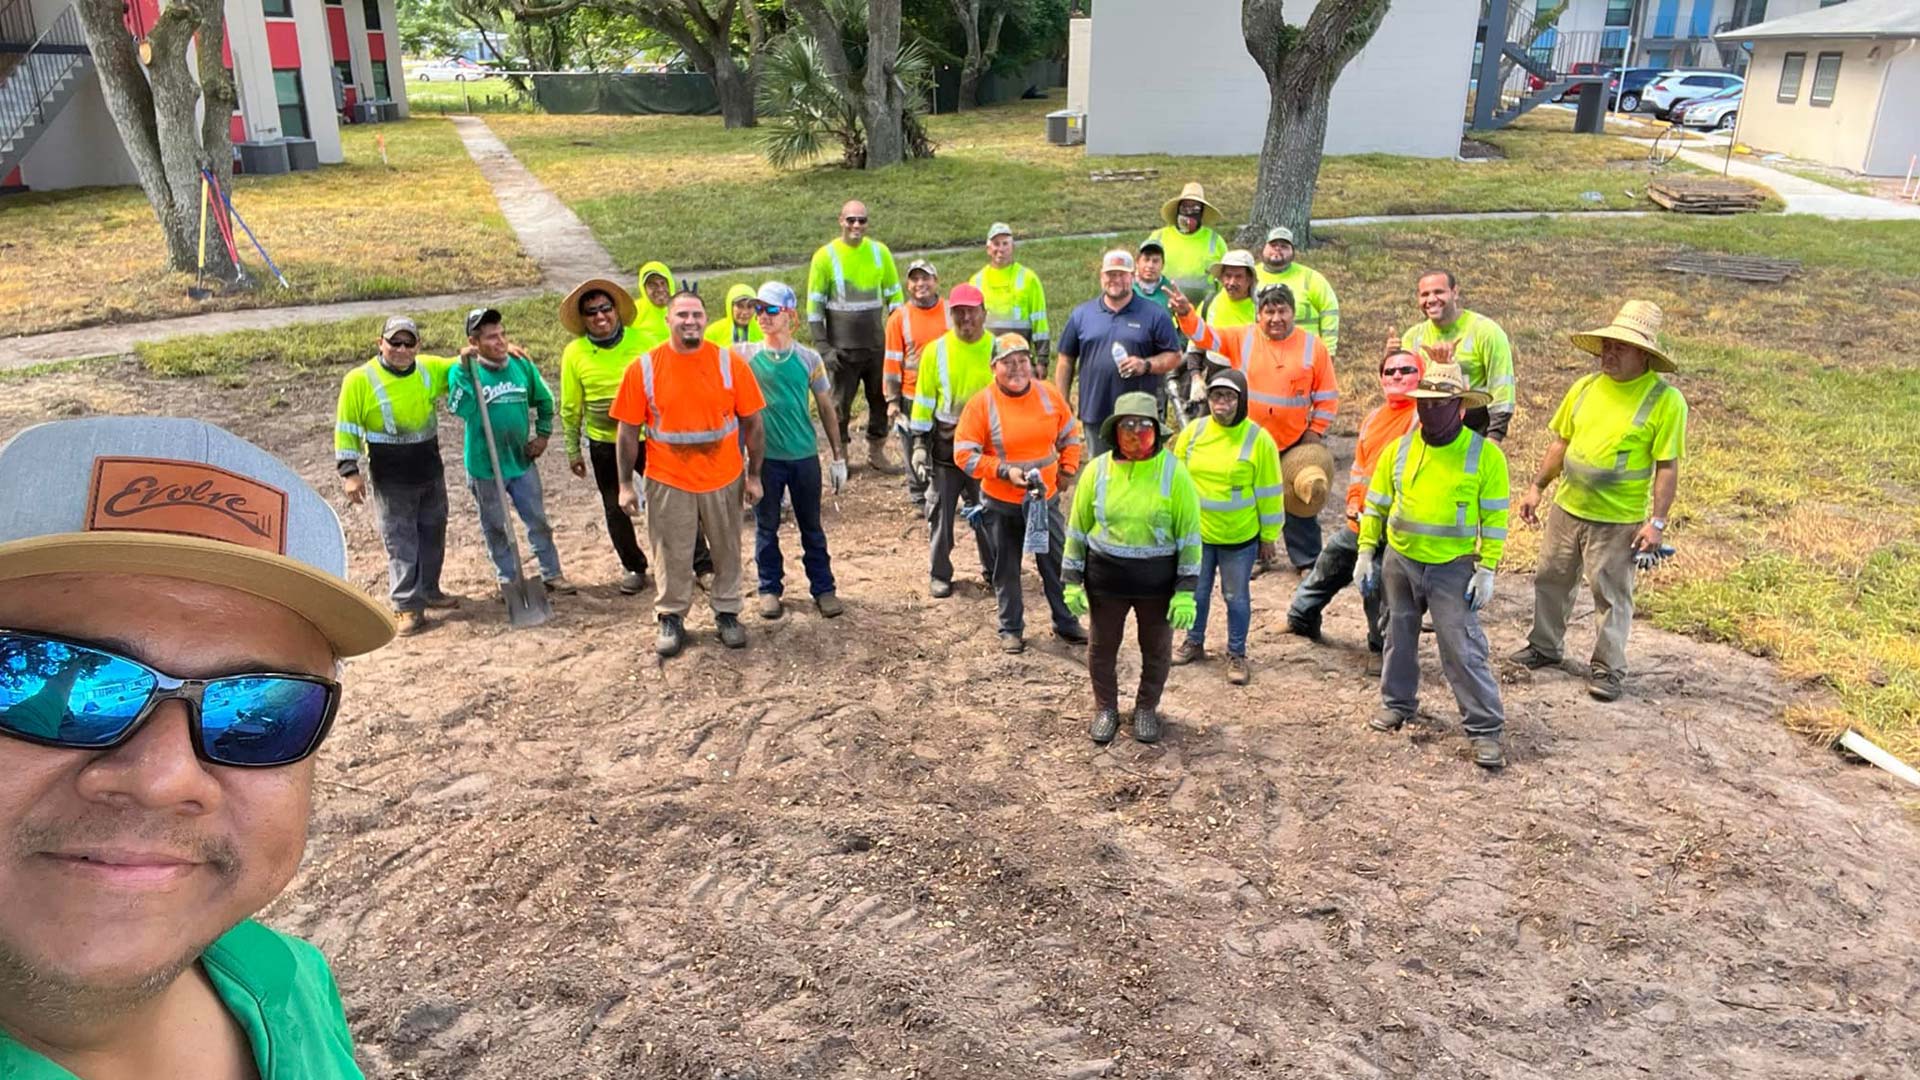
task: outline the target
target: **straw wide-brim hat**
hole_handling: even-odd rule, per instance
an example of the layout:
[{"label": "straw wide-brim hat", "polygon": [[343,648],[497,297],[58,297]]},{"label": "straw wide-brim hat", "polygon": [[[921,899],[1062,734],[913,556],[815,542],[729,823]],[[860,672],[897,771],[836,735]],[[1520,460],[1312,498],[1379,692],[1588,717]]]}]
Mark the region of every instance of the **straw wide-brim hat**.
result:
[{"label": "straw wide-brim hat", "polygon": [[1460,399],[1467,408],[1485,407],[1491,399],[1487,392],[1473,389],[1463,369],[1457,364],[1428,364],[1422,377],[1416,388],[1408,393],[1408,397],[1418,400],[1435,400]]},{"label": "straw wide-brim hat", "polygon": [[1202,204],[1201,225],[1206,226],[1217,222],[1221,216],[1220,211],[1206,200],[1203,186],[1197,182],[1188,182],[1183,187],[1179,195],[1165,202],[1162,207],[1161,216],[1166,225],[1173,226],[1176,222],[1176,211],[1179,204],[1184,201],[1195,201]]},{"label": "straw wide-brim hat", "polygon": [[605,278],[595,278],[584,281],[573,289],[562,301],[559,308],[559,319],[565,329],[577,336],[586,334],[585,316],[580,312],[580,305],[584,297],[593,292],[604,292],[611,298],[622,326],[631,326],[637,317],[637,306],[631,294],[619,285]]},{"label": "straw wide-brim hat", "polygon": [[1604,327],[1570,335],[1571,344],[1583,351],[1597,356],[1601,353],[1604,340],[1616,340],[1640,349],[1647,354],[1649,365],[1656,372],[1674,372],[1678,368],[1659,343],[1659,333],[1664,313],[1656,303],[1642,300],[1629,300],[1624,303],[1610,324]]},{"label": "straw wide-brim hat", "polygon": [[1317,516],[1326,504],[1334,470],[1334,460],[1331,452],[1323,443],[1302,441],[1281,455],[1281,465],[1286,513],[1299,517]]},{"label": "straw wide-brim hat", "polygon": [[1238,267],[1253,272],[1257,270],[1257,264],[1251,252],[1243,249],[1236,249],[1228,252],[1222,259],[1211,264],[1207,272],[1210,277],[1219,279],[1225,267]]}]

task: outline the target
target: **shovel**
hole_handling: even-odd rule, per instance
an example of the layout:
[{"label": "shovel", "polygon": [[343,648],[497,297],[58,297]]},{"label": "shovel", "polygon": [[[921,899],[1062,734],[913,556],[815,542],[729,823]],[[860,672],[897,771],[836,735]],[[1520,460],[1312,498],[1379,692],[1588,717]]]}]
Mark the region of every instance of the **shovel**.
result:
[{"label": "shovel", "polygon": [[537,576],[529,579],[521,573],[522,561],[513,519],[512,505],[503,479],[488,408],[475,367],[475,361],[470,356],[463,362],[480,406],[479,412],[495,486],[500,503],[513,564],[513,572],[510,580],[502,584],[502,594],[505,601],[510,625],[514,628],[530,628],[545,624],[552,616],[551,604],[542,579]]},{"label": "shovel", "polygon": [[198,243],[198,263],[194,285],[188,288],[187,294],[190,299],[204,300],[212,296],[211,291],[204,287],[204,272],[206,264],[206,250],[208,219],[210,196],[208,181],[203,174],[201,181],[200,215]]}]

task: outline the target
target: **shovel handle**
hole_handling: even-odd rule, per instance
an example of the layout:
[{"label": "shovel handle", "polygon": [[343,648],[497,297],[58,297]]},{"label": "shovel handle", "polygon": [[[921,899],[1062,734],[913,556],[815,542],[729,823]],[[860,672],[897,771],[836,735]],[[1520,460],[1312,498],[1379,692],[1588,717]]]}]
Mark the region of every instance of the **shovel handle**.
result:
[{"label": "shovel handle", "polygon": [[510,499],[503,479],[487,402],[478,379],[475,361],[471,356],[462,361],[475,394],[494,482],[501,505],[507,537],[515,568],[515,580],[520,579],[521,556],[517,541],[517,534],[512,522]]}]

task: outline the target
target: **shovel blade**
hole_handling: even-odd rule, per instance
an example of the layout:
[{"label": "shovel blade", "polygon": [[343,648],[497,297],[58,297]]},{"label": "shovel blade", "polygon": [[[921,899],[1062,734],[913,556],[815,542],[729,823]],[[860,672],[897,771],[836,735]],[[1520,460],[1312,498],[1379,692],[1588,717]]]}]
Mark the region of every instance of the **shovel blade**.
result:
[{"label": "shovel blade", "polygon": [[517,629],[537,627],[549,621],[552,616],[550,601],[543,582],[538,578],[517,577],[502,585],[502,594],[505,601],[510,626]]}]

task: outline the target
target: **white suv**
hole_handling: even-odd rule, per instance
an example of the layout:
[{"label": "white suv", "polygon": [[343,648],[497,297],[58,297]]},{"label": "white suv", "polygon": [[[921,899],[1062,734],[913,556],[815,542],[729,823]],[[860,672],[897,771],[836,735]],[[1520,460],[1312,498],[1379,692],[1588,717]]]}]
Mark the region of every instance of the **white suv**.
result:
[{"label": "white suv", "polygon": [[1671,71],[1654,80],[1641,92],[1640,111],[1651,111],[1660,119],[1667,119],[1673,106],[1678,103],[1710,97],[1730,87],[1745,85],[1742,77],[1723,72],[1689,71]]}]

